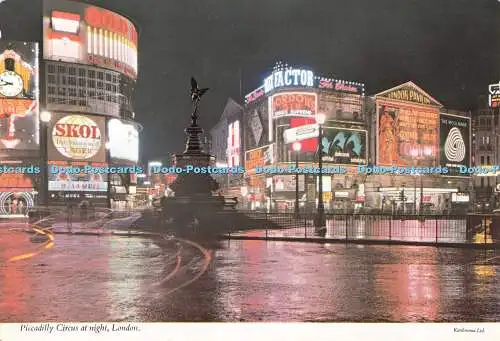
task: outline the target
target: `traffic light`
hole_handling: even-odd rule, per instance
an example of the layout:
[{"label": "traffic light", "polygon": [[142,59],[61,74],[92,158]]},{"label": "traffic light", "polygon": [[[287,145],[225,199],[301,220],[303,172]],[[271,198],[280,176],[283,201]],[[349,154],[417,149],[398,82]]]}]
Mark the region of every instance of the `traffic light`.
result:
[{"label": "traffic light", "polygon": [[398,196],[400,196],[400,200],[403,201],[405,200],[405,196],[404,191],[400,191],[400,195]]}]

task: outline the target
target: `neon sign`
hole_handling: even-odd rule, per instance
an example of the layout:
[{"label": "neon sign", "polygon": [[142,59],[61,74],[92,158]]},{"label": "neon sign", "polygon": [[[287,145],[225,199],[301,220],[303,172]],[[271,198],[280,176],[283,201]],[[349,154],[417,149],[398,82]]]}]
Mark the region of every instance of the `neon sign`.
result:
[{"label": "neon sign", "polygon": [[500,107],[500,82],[497,84],[493,84],[489,85],[489,106],[492,108]]},{"label": "neon sign", "polygon": [[312,71],[299,69],[287,69],[287,70],[274,71],[271,75],[264,80],[264,92],[267,93],[277,88],[289,86],[312,87],[314,86],[314,74]]}]

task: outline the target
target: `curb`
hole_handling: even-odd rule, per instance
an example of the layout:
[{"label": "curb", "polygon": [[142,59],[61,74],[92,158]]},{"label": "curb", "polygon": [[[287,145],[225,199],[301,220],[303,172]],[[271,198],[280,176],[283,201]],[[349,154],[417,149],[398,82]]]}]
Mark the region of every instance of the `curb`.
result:
[{"label": "curb", "polygon": [[[68,235],[78,235],[101,236],[112,236],[135,237],[150,237],[157,236],[157,234],[145,232],[133,231],[95,231],[71,231],[73,232],[67,231],[50,231],[55,235],[59,234]],[[24,231],[28,233],[33,233],[33,231],[29,230]]]},{"label": "curb", "polygon": [[308,238],[300,237],[296,238],[290,237],[262,237],[240,236],[235,236],[226,235],[222,236],[222,240],[248,240],[271,241],[299,242],[314,243],[358,244],[363,245],[395,245],[418,246],[448,247],[455,248],[491,249],[500,249],[500,244],[474,244],[435,242],[421,242],[409,241],[387,240],[364,240],[348,239],[314,238]]}]

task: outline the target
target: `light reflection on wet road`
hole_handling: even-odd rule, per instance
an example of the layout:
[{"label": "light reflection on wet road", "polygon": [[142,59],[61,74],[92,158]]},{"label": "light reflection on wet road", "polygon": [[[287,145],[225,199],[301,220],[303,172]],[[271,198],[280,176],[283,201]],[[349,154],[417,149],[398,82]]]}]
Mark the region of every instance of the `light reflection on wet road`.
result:
[{"label": "light reflection on wet road", "polygon": [[[55,246],[31,259],[15,262],[6,261],[11,257],[31,250],[37,245],[30,243],[28,235],[0,229],[0,322],[51,321],[346,321],[499,321],[500,314],[500,251],[400,246],[359,246],[355,245],[248,241],[223,241],[212,253],[213,258],[208,271],[193,283],[170,294],[165,294],[200,273],[204,255],[186,243],[180,246],[171,242],[134,238],[56,235]],[[178,267],[178,253],[183,260]]]}]

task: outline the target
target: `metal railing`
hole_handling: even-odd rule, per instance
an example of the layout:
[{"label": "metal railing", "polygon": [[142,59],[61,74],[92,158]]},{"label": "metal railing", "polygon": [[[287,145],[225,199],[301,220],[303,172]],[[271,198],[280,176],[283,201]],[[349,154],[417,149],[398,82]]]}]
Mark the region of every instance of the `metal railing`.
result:
[{"label": "metal railing", "polygon": [[323,239],[354,241],[381,241],[435,244],[485,244],[500,245],[500,216],[476,214],[448,215],[403,215],[381,214],[326,214],[326,228],[319,229],[314,227],[314,213],[302,213],[298,216],[293,213],[273,213],[246,211],[245,215],[252,219],[265,222],[266,228],[258,230],[252,229],[247,229],[235,226],[228,236],[241,237],[249,236],[261,238],[314,239]]}]

